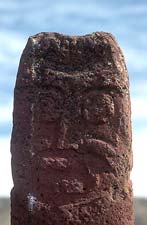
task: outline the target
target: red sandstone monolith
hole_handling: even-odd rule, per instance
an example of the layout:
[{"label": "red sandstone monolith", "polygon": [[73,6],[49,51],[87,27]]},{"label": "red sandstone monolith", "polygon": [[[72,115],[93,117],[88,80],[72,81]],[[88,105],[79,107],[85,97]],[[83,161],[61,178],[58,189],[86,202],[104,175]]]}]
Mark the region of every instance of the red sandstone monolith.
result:
[{"label": "red sandstone monolith", "polygon": [[130,179],[130,173],[132,166],[130,106],[128,76],[122,53],[113,36],[103,32],[97,32],[92,34],[78,37],[63,35],[56,33],[41,33],[29,38],[27,45],[21,58],[14,94],[14,115],[11,145],[12,159],[12,170],[14,185],[11,194],[11,225],[134,225],[132,189]]}]

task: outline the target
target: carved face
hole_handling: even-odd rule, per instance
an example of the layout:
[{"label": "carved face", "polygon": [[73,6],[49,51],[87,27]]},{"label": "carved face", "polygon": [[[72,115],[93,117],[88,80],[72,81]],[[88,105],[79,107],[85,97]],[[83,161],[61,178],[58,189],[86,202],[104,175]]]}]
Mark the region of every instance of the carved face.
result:
[{"label": "carved face", "polygon": [[[94,45],[89,45],[89,41],[77,48],[78,42],[75,45],[64,43],[63,51],[58,51],[58,46],[54,47],[54,52],[50,46],[47,53],[43,55],[44,63],[39,67],[40,72],[35,74],[38,84],[38,90],[36,93],[33,111],[34,132],[33,137],[35,144],[34,149],[39,155],[36,162],[36,167],[41,167],[38,187],[43,186],[50,191],[46,195],[50,193],[82,194],[90,192],[100,186],[105,189],[109,188],[109,180],[106,186],[103,178],[103,174],[108,174],[108,180],[112,178],[110,174],[117,174],[122,172],[117,167],[115,162],[122,161],[116,152],[123,151],[119,146],[125,136],[127,121],[123,116],[126,109],[124,105],[124,98],[126,97],[126,108],[129,102],[124,90],[128,90],[126,84],[116,71],[111,55],[111,50],[107,45],[102,47],[97,41]],[[63,203],[62,197],[57,200]],[[87,46],[90,46],[90,50],[87,50]],[[87,52],[91,52],[89,56],[88,57]],[[93,51],[93,46],[97,50]],[[76,50],[80,48],[80,53]]]},{"label": "carved face", "polygon": [[[49,146],[55,148],[67,149],[75,147],[76,148],[86,139],[95,139],[104,141],[115,145],[120,137],[124,135],[127,122],[122,116],[124,111],[128,111],[123,107],[124,90],[127,90],[127,81],[122,76],[120,68],[125,70],[124,65],[120,65],[117,61],[115,66],[112,54],[113,50],[106,38],[101,38],[99,34],[95,34],[91,37],[87,36],[83,38],[58,37],[58,34],[54,34],[50,39],[44,37],[40,34],[35,41],[36,45],[37,56],[34,64],[39,65],[36,69],[35,78],[38,83],[39,89],[36,98],[36,103],[37,107],[34,111],[36,112],[35,118],[39,121],[39,126],[40,132],[36,127],[38,138],[47,140]],[[120,130],[120,123],[124,124],[123,130]],[[126,98],[126,105],[128,105],[128,101]]]},{"label": "carved face", "polygon": [[[89,88],[83,87],[79,85],[85,80],[79,79],[75,80],[63,78],[61,87],[56,86],[52,86],[47,89],[39,91],[39,95],[37,97],[36,107],[34,111],[36,112],[35,118],[38,120],[40,127],[40,135],[44,138],[42,134],[45,133],[46,137],[50,143],[50,147],[53,143],[53,148],[69,148],[74,146],[78,146],[83,140],[88,139],[99,139],[106,140],[108,143],[113,141],[113,139],[117,137],[114,134],[112,137],[112,129],[116,130],[115,129],[119,122],[115,114],[118,113],[115,107],[116,101],[118,94],[115,90],[99,89],[99,87]],[[64,85],[69,87],[64,90]],[[120,106],[121,108],[121,101]]]}]

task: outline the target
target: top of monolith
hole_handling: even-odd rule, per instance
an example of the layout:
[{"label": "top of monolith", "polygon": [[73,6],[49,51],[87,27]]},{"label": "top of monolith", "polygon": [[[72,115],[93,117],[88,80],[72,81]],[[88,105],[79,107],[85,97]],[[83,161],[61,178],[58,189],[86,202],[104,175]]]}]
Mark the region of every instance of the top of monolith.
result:
[{"label": "top of monolith", "polygon": [[[17,80],[17,84],[20,86],[31,85],[38,85],[44,83],[47,85],[51,82],[50,75],[56,71],[56,75],[61,78],[62,77],[70,76],[72,80],[72,76],[79,78],[80,76],[85,77],[85,80],[91,78],[89,77],[95,76],[95,82],[100,85],[107,86],[116,86],[119,91],[123,91],[128,90],[128,77],[126,67],[124,63],[124,58],[120,48],[114,38],[110,33],[101,32],[97,32],[83,36],[70,36],[57,33],[53,33],[43,32],[30,37],[26,46],[24,50],[19,69],[19,71],[22,71]],[[91,71],[91,74],[87,74],[88,71]],[[102,75],[98,76],[100,72]]]}]

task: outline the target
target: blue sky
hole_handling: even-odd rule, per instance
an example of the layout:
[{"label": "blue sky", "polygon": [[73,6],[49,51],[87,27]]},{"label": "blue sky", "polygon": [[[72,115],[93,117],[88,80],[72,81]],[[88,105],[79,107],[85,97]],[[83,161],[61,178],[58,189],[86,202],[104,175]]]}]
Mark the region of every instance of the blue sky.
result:
[{"label": "blue sky", "polygon": [[90,33],[97,31],[102,31],[111,32],[115,36],[123,51],[125,57],[130,79],[130,84],[132,108],[133,136],[134,166],[132,174],[135,195],[140,196],[147,196],[147,190],[145,186],[144,174],[147,169],[147,165],[146,161],[147,157],[146,145],[147,129],[147,74],[146,76],[147,67],[147,2],[142,0],[118,0],[105,0],[101,1],[91,0],[76,0],[72,1],[66,0],[59,1],[43,0],[42,1],[30,0],[23,1],[17,0],[6,0],[0,2],[0,69],[1,67],[0,76],[0,179],[2,184],[0,187],[0,195],[8,195],[12,186],[9,146],[12,126],[13,93],[19,61],[21,54],[29,36],[42,31],[54,31],[67,34],[78,35]]}]

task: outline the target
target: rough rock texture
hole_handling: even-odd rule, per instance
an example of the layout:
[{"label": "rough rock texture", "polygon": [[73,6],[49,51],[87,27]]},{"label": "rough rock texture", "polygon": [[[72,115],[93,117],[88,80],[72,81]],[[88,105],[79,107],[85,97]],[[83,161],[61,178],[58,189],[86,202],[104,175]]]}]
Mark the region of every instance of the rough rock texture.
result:
[{"label": "rough rock texture", "polygon": [[11,145],[12,159],[12,171],[14,183],[14,187],[11,193],[11,225],[130,225],[134,225],[133,212],[132,190],[129,176],[132,165],[131,138],[130,106],[128,76],[122,53],[115,40],[111,34],[97,32],[86,36],[72,37],[55,33],[41,33],[29,38],[28,42],[21,59],[15,88],[14,115],[14,122]]}]

